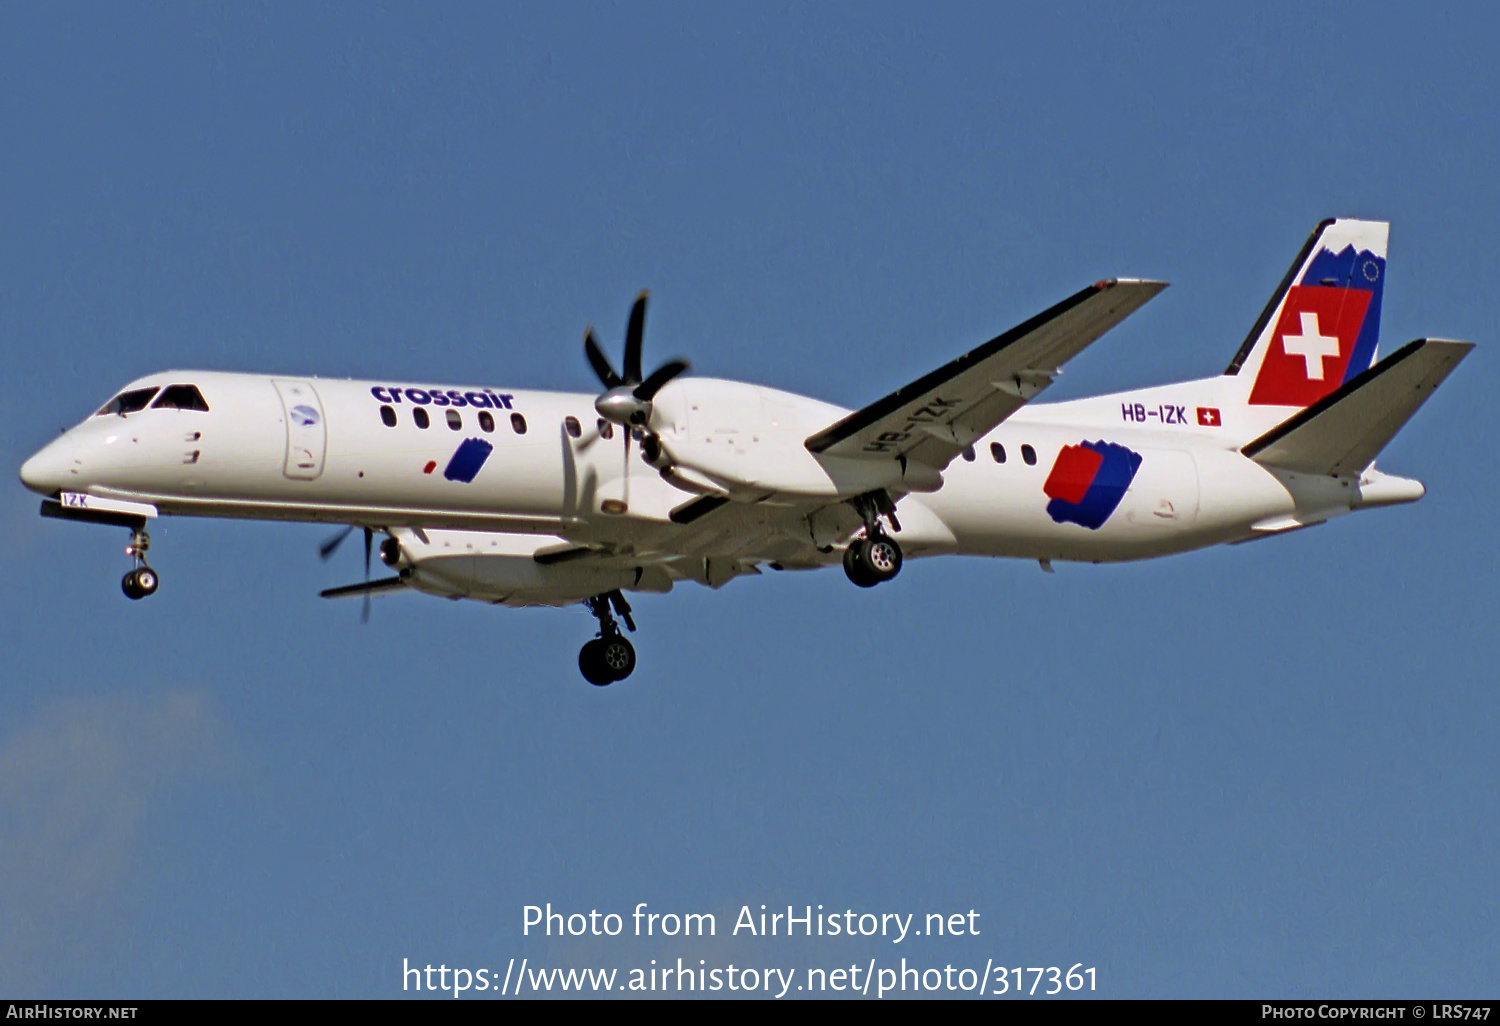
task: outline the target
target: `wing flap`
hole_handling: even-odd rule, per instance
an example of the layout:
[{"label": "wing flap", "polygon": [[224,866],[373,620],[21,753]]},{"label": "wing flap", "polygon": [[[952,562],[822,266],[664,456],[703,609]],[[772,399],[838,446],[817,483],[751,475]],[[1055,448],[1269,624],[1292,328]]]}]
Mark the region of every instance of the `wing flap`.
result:
[{"label": "wing flap", "polygon": [[1411,342],[1286,421],[1241,448],[1241,452],[1261,464],[1294,471],[1337,476],[1358,474],[1366,468],[1473,347],[1472,343],[1421,339]]},{"label": "wing flap", "polygon": [[1088,287],[1025,322],[808,438],[805,443],[812,453],[849,458],[908,458],[941,469],[975,440],[990,431],[1049,384],[1062,365],[1165,288],[1165,282],[1113,278]]}]

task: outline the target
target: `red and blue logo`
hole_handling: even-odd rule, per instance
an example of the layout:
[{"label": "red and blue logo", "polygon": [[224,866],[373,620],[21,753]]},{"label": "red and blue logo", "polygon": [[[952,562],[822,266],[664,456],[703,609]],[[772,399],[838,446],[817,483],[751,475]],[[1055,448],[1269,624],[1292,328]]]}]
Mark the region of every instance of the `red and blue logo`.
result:
[{"label": "red and blue logo", "polygon": [[1080,444],[1063,447],[1043,487],[1048,499],[1047,512],[1056,523],[1070,522],[1097,531],[1118,507],[1141,465],[1142,456],[1127,447],[1113,443],[1084,441]]},{"label": "red and blue logo", "polygon": [[[488,459],[493,449],[492,444],[480,438],[468,438],[463,441],[454,453],[444,471],[444,476],[447,480],[471,484]],[[430,469],[436,464],[429,464]]]}]

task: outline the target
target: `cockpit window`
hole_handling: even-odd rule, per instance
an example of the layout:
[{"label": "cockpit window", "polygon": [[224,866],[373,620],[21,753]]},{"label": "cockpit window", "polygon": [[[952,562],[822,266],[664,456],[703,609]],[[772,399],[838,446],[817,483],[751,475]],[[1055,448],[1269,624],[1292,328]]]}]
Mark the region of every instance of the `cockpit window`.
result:
[{"label": "cockpit window", "polygon": [[146,388],[132,390],[121,393],[108,402],[96,415],[103,415],[116,414],[123,415],[140,411],[145,408],[157,391],[159,387],[153,386]]},{"label": "cockpit window", "polygon": [[209,412],[209,407],[197,387],[189,384],[174,384],[163,389],[160,396],[151,406],[155,409],[172,408],[205,412]]}]

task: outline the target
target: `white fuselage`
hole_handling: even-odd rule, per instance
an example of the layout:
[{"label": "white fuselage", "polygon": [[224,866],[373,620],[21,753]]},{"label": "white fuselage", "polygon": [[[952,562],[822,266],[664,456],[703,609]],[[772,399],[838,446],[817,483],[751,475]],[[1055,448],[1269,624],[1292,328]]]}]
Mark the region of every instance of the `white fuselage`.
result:
[{"label": "white fuselage", "polygon": [[[1233,405],[1214,379],[1023,409],[946,467],[936,491],[908,491],[898,481],[856,481],[860,466],[831,467],[810,455],[803,440],[849,412],[809,398],[758,386],[700,378],[676,379],[657,396],[651,427],[682,468],[676,485],[646,463],[618,426],[603,438],[592,394],[171,370],[143,378],[128,387],[196,385],[209,409],[152,409],[92,416],[51,443],[22,468],[25,484],[43,494],[74,493],[146,504],[165,514],[347,523],[388,531],[399,541],[410,584],[424,591],[514,604],[559,604],[619,587],[666,591],[678,579],[714,585],[765,566],[790,569],[830,565],[860,523],[841,501],[867,486],[909,492],[897,503],[901,545],[910,558],[944,553],[1101,562],[1148,558],[1305,526],[1357,508],[1416,499],[1421,485],[1368,471],[1358,480],[1273,472],[1240,455],[1237,448],[1293,411]],[[1085,526],[1049,515],[1048,478],[1064,449],[1088,441],[1123,445],[1140,459],[1127,490],[1101,525]],[[671,519],[704,491],[734,500],[690,524]],[[536,553],[591,546],[601,558],[548,565]]]}]

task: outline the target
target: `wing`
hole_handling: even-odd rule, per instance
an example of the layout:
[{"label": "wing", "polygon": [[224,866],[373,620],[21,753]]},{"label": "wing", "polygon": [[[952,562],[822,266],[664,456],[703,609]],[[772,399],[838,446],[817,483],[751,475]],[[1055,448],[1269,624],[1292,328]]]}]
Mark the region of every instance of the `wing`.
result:
[{"label": "wing", "polygon": [[1163,282],[1114,278],[1094,284],[992,340],[808,438],[805,443],[812,453],[855,458],[907,458],[941,469],[968,446],[993,429],[1049,384],[1063,364],[1166,287]]}]

